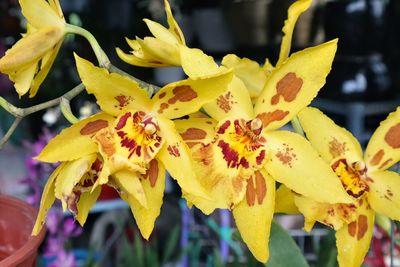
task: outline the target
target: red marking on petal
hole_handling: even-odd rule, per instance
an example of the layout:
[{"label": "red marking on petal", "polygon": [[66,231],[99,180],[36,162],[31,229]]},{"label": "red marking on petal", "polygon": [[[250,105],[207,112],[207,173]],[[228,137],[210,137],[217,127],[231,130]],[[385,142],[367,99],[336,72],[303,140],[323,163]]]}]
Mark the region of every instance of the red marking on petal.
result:
[{"label": "red marking on petal", "polygon": [[370,161],[370,164],[373,166],[375,166],[379,164],[382,159],[384,155],[385,154],[383,149],[380,149],[372,158]]},{"label": "red marking on petal", "polygon": [[234,150],[230,148],[229,144],[225,142],[222,140],[220,140],[218,144],[219,147],[221,148],[224,160],[227,162],[227,167],[229,167],[234,168],[238,166],[239,161],[239,157],[238,153]]},{"label": "red marking on petal", "polygon": [[278,104],[280,100],[281,95],[282,96],[286,102],[291,102],[295,100],[303,84],[303,80],[302,79],[297,77],[295,73],[291,72],[289,73],[288,73],[277,83],[276,88],[277,94],[271,98],[271,104],[274,105]]},{"label": "red marking on petal", "polygon": [[248,169],[249,167],[249,163],[243,156],[240,160],[239,165],[243,166],[243,168]]},{"label": "red marking on petal", "polygon": [[217,102],[216,102],[219,107],[226,113],[228,113],[232,108],[231,103],[232,105],[231,100],[232,96],[231,92],[227,92],[226,94],[222,95],[217,98]]},{"label": "red marking on petal", "polygon": [[165,97],[166,96],[166,92],[164,92],[159,95],[159,99],[161,99]]},{"label": "red marking on petal", "polygon": [[170,104],[174,104],[179,101],[182,102],[188,102],[198,97],[197,93],[189,86],[187,85],[183,85],[181,86],[175,87],[173,90],[174,97],[168,100],[169,105]]},{"label": "red marking on petal", "polygon": [[158,177],[159,167],[158,169],[158,164],[157,160],[153,160],[155,159],[151,160],[149,164],[149,168],[146,173],[146,177],[149,177],[149,180],[151,187],[155,187]]},{"label": "red marking on petal", "polygon": [[382,169],[386,167],[386,165],[388,165],[392,160],[393,159],[389,159],[387,160],[380,165],[379,168]]},{"label": "red marking on petal", "polygon": [[400,123],[398,123],[398,124],[390,128],[388,132],[386,133],[385,138],[384,138],[387,144],[393,148],[398,149],[396,148],[400,148]]},{"label": "red marking on petal", "polygon": [[265,113],[267,112],[262,113],[257,115],[257,118],[261,120],[263,124],[264,127],[268,126],[271,122],[275,121],[279,121],[284,119],[289,113],[289,111],[278,110],[274,110],[276,111]]},{"label": "red marking on petal", "polygon": [[368,229],[368,218],[364,215],[360,215],[358,219],[358,227],[357,240],[361,240],[365,235]]},{"label": "red marking on petal", "polygon": [[174,145],[171,146],[170,144],[167,148],[168,151],[170,155],[176,157],[180,157],[180,152],[178,148]]},{"label": "red marking on petal", "polygon": [[265,157],[265,152],[266,154],[265,150],[261,150],[260,154],[256,157],[256,163],[259,165],[261,165]]},{"label": "red marking on petal", "polygon": [[256,190],[257,200],[258,204],[262,204],[264,199],[266,195],[267,189],[265,180],[261,172],[257,171],[255,174]]},{"label": "red marking on petal", "polygon": [[349,225],[348,223],[348,232],[350,236],[354,237],[356,234],[357,228],[357,224],[355,220],[353,223],[352,221]]},{"label": "red marking on petal", "polygon": [[250,206],[254,206],[256,197],[256,189],[255,189],[252,177],[250,177],[247,182],[246,195],[246,201],[249,207]]},{"label": "red marking on petal", "polygon": [[162,114],[164,110],[168,108],[169,106],[169,104],[165,103],[161,103],[159,110],[158,108],[158,113]]},{"label": "red marking on petal", "polygon": [[285,145],[285,148],[277,153],[275,156],[285,165],[288,165],[291,169],[292,165],[292,162],[295,158],[296,160],[296,156],[293,152],[293,148],[289,148],[289,146],[287,145]]},{"label": "red marking on petal", "polygon": [[118,101],[120,108],[122,108],[130,104],[130,103],[133,99],[133,97],[131,96],[119,95],[114,98]]},{"label": "red marking on petal", "polygon": [[343,156],[346,150],[346,144],[344,141],[343,143],[338,141],[336,138],[333,138],[329,143],[329,151],[333,158],[336,158],[340,156]]},{"label": "red marking on petal", "polygon": [[231,124],[232,123],[228,120],[224,122],[219,128],[217,132],[219,134],[224,134],[226,130]]},{"label": "red marking on petal", "polygon": [[83,135],[91,135],[104,128],[108,127],[108,121],[104,120],[97,120],[95,121],[89,122],[80,130],[80,134]]},{"label": "red marking on petal", "polygon": [[183,133],[181,133],[183,140],[196,140],[203,139],[207,136],[207,132],[201,129],[195,128],[189,128]]},{"label": "red marking on petal", "polygon": [[131,114],[132,113],[128,112],[126,113],[122,116],[120,118],[115,128],[116,130],[120,130],[121,129],[125,126],[128,119],[131,115]]}]

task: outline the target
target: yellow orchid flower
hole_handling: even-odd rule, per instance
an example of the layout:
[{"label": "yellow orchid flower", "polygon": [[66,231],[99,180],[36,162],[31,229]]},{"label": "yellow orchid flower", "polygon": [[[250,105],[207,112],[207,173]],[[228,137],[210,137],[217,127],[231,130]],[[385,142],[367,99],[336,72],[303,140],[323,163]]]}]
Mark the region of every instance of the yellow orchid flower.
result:
[{"label": "yellow orchid flower", "polygon": [[182,31],[174,18],[168,1],[164,0],[165,9],[169,28],[168,29],[156,22],[144,18],[144,20],[154,37],[146,37],[143,39],[137,38],[134,40],[126,39],[129,46],[133,49],[132,54],[127,54],[118,48],[116,50],[119,57],[128,64],[145,67],[157,67],[176,66],[180,65],[179,48],[180,45],[185,45],[185,40]]},{"label": "yellow orchid flower", "polygon": [[[63,131],[50,142],[36,159],[46,162],[55,162],[59,161],[74,162],[94,153],[102,160],[102,168],[91,190],[95,191],[98,185],[107,183],[126,190],[119,190],[126,193],[121,195],[130,205],[142,234],[145,238],[149,237],[152,231],[162,203],[164,184],[165,168],[184,190],[198,196],[208,198],[191,167],[192,163],[189,149],[175,129],[173,123],[170,119],[177,118],[195,112],[205,103],[213,99],[225,91],[232,78],[232,72],[228,70],[217,75],[195,80],[188,79],[167,85],[151,98],[147,94],[135,81],[115,73],[110,73],[104,69],[96,67],[88,61],[76,56],[77,66],[80,77],[88,92],[96,96],[97,102],[105,113],[80,122]],[[146,202],[140,202],[134,193],[140,184],[144,191]],[[69,196],[70,191],[57,196]],[[139,178],[149,176],[149,179]]]},{"label": "yellow orchid flower", "polygon": [[23,14],[28,22],[28,31],[15,45],[6,52],[5,56],[0,59],[0,72],[7,74],[14,83],[17,92],[20,96],[24,95],[29,91],[30,97],[34,97],[43,81],[47,75],[61,46],[65,31],[65,21],[58,0],[19,0]]},{"label": "yellow orchid flower", "polygon": [[[389,115],[387,119],[382,122],[371,138],[363,156],[361,147],[357,140],[346,130],[338,126],[320,111],[314,108],[306,108],[298,114],[301,124],[311,143],[325,161],[329,164],[336,174],[338,179],[349,196],[355,200],[353,204],[334,204],[312,200],[295,190],[295,195],[283,187],[278,198],[288,200],[292,198],[299,211],[305,215],[305,229],[309,232],[316,221],[328,225],[336,230],[336,242],[338,250],[338,261],[340,266],[357,267],[361,265],[368,250],[372,235],[375,213],[383,214],[395,220],[400,220],[400,175],[387,169],[400,160],[400,108]],[[282,210],[286,209],[292,205],[281,206]],[[321,178],[326,176],[321,174]]]},{"label": "yellow orchid flower", "polygon": [[[202,185],[213,199],[209,200],[184,192],[186,199],[207,214],[218,208],[232,210],[237,226],[244,240],[258,261],[266,262],[269,256],[268,247],[269,231],[274,209],[275,187],[275,180],[285,184],[290,188],[313,199],[325,200],[330,203],[351,202],[351,198],[346,194],[334,173],[305,139],[294,133],[276,130],[286,124],[302,109],[309,104],[323,85],[331,67],[337,44],[337,39],[318,46],[306,49],[292,55],[279,67],[272,72],[253,108],[248,90],[242,81],[234,76],[228,90],[214,101],[204,105],[204,109],[215,121],[205,118],[198,118],[176,121],[176,127],[178,131],[191,148],[195,165],[195,169]],[[187,48],[181,52],[184,71],[190,76],[201,77],[210,73],[218,73],[216,63],[200,51]],[[331,173],[328,180],[319,179],[326,172]],[[190,64],[190,58],[195,58],[199,64]]]}]

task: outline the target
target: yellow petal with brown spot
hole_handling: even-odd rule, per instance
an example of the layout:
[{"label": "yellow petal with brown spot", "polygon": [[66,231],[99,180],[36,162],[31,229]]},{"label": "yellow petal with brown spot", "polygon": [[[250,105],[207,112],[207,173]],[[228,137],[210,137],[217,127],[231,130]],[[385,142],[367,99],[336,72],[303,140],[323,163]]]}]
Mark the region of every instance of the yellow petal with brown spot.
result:
[{"label": "yellow petal with brown spot", "polygon": [[152,110],[162,116],[171,119],[178,118],[197,111],[206,103],[210,102],[223,93],[228,90],[228,86],[231,81],[233,76],[232,71],[224,71],[212,76],[205,76],[200,79],[192,80],[194,79],[188,79],[172,83],[167,85],[157,92],[157,93],[152,99]]},{"label": "yellow petal with brown spot", "polygon": [[98,113],[75,124],[65,129],[50,141],[36,158],[37,160],[45,162],[69,161],[77,159],[89,154],[97,152],[98,150],[97,146],[91,137],[95,135],[100,130],[109,126],[115,119],[111,116],[104,113]]},{"label": "yellow petal with brown spot", "polygon": [[143,207],[133,196],[126,194],[120,194],[121,198],[125,200],[129,204],[134,217],[143,238],[148,239],[153,231],[156,219],[160,213],[160,210],[163,202],[163,198],[165,185],[165,169],[163,165],[159,162],[155,161],[157,163],[153,167],[153,169],[149,171],[149,173],[143,176],[141,181],[146,197],[148,205],[147,208]]},{"label": "yellow petal with brown spot", "polygon": [[270,76],[255,105],[254,111],[257,117],[265,121],[264,126],[269,129],[276,129],[284,125],[292,119],[300,110],[309,105],[325,82],[326,77],[330,71],[333,59],[336,52],[337,44],[337,39],[336,39],[314,47],[308,48],[296,53],[292,54],[284,64],[274,70]]},{"label": "yellow petal with brown spot", "polygon": [[206,198],[210,198],[201,185],[193,169],[193,160],[189,149],[180,136],[176,131],[175,127],[172,121],[171,121],[160,116],[157,118],[160,129],[160,133],[164,139],[164,143],[156,158],[164,165],[166,169],[178,183],[182,190],[190,194]]},{"label": "yellow petal with brown spot", "polygon": [[319,110],[315,108],[307,107],[301,111],[298,115],[301,125],[311,143],[325,161],[330,165],[336,159],[346,159],[351,164],[355,162],[363,162],[362,148],[357,140],[350,132],[334,123],[329,117],[325,115]]},{"label": "yellow petal with brown spot", "polygon": [[210,116],[215,119],[220,121],[229,117],[235,117],[242,118],[248,120],[253,119],[254,116],[253,107],[249,93],[242,80],[235,76],[234,75],[232,80],[228,86],[228,90],[224,93],[220,95],[212,101],[208,103],[203,106],[205,112]]},{"label": "yellow petal with brown spot", "polygon": [[367,201],[364,201],[363,205],[358,208],[357,220],[354,221],[349,224],[344,226],[336,232],[336,244],[338,251],[338,258],[339,266],[354,267],[359,267],[363,263],[365,255],[367,254],[370,244],[373,230],[375,213],[368,205]]},{"label": "yellow petal with brown spot", "polygon": [[293,191],[323,203],[353,203],[352,199],[345,191],[340,181],[329,165],[325,163],[307,140],[299,135],[288,131],[271,131],[264,134],[268,148],[267,154],[266,169],[271,176],[276,180],[284,184]]},{"label": "yellow petal with brown spot", "polygon": [[150,105],[150,101],[149,97],[144,89],[140,88],[137,82],[130,79],[130,78],[114,73],[110,73],[105,69],[96,67],[90,62],[80,57],[75,54],[76,62],[79,74],[89,94],[94,94],[101,109],[111,115],[118,115],[128,110],[142,110],[144,111],[149,110]]},{"label": "yellow petal with brown spot", "polygon": [[394,220],[400,220],[400,174],[390,171],[381,171],[377,170],[372,173],[369,173],[370,178],[368,182],[369,189],[368,196],[367,194],[369,203],[375,211],[379,213],[389,217]]},{"label": "yellow petal with brown spot", "polygon": [[274,211],[275,195],[275,181],[266,171],[261,170],[248,180],[246,193],[246,197],[233,209],[233,215],[237,226],[241,236],[251,252],[258,261],[266,263],[269,257],[269,241],[270,229]]},{"label": "yellow petal with brown spot", "polygon": [[183,119],[174,121],[177,132],[179,133],[184,141],[188,146],[191,150],[195,146],[200,145],[200,144],[204,145],[211,142],[214,137],[214,130],[217,122],[210,118],[190,118],[188,119]]},{"label": "yellow petal with brown spot", "polygon": [[380,126],[376,129],[369,142],[366,149],[365,156],[365,161],[367,165],[369,170],[374,170],[378,169],[383,170],[388,169],[400,160],[400,106],[397,110],[389,114],[389,115],[385,120],[381,122]]}]

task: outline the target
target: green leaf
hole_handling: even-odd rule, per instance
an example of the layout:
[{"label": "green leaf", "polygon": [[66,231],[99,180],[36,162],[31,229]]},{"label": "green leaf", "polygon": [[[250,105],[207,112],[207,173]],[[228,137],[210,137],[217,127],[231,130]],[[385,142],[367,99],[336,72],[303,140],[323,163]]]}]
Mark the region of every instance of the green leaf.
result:
[{"label": "green leaf", "polygon": [[145,266],[144,259],[144,250],[142,240],[139,233],[136,233],[135,235],[134,244],[135,252],[137,260],[138,265],[136,266]]},{"label": "green leaf", "polygon": [[318,254],[318,256],[316,266],[336,267],[338,266],[337,259],[337,252],[336,245],[335,232],[334,230],[330,230],[329,234],[322,239]]},{"label": "green leaf", "polygon": [[164,254],[161,263],[164,264],[169,260],[170,260],[172,254],[177,245],[179,238],[180,230],[179,226],[175,226],[171,232],[166,243],[166,245],[164,248]]},{"label": "green leaf", "polygon": [[309,267],[309,266],[301,252],[299,248],[294,241],[290,235],[277,223],[273,222],[271,228],[271,232],[269,245],[270,255],[269,261],[267,262],[265,266],[272,267],[286,267],[290,266],[303,267]]}]

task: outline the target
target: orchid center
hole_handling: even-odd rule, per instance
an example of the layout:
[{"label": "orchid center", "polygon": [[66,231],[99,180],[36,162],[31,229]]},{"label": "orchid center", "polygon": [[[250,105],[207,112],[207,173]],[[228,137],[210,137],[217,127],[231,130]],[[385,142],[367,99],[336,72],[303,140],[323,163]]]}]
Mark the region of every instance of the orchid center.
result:
[{"label": "orchid center", "polygon": [[227,167],[237,169],[241,167],[245,169],[249,169],[257,170],[261,168],[264,162],[266,154],[264,145],[265,143],[265,138],[261,136],[262,128],[262,123],[260,119],[257,118],[249,121],[242,119],[226,120],[217,127],[217,135],[214,142],[220,149],[227,164]]},{"label": "orchid center", "polygon": [[151,115],[141,111],[136,112],[127,112],[116,119],[116,123],[114,128],[108,128],[99,132],[95,138],[96,142],[99,143],[103,157],[105,157],[116,164],[124,165],[133,163],[141,165],[149,163],[155,156],[162,146],[162,138],[159,134],[159,127],[156,118]]},{"label": "orchid center", "polygon": [[357,162],[350,164],[344,159],[340,159],[332,164],[332,168],[341,181],[344,188],[349,195],[357,199],[361,197],[365,192],[370,191],[366,181],[367,179],[367,170],[364,163]]}]

